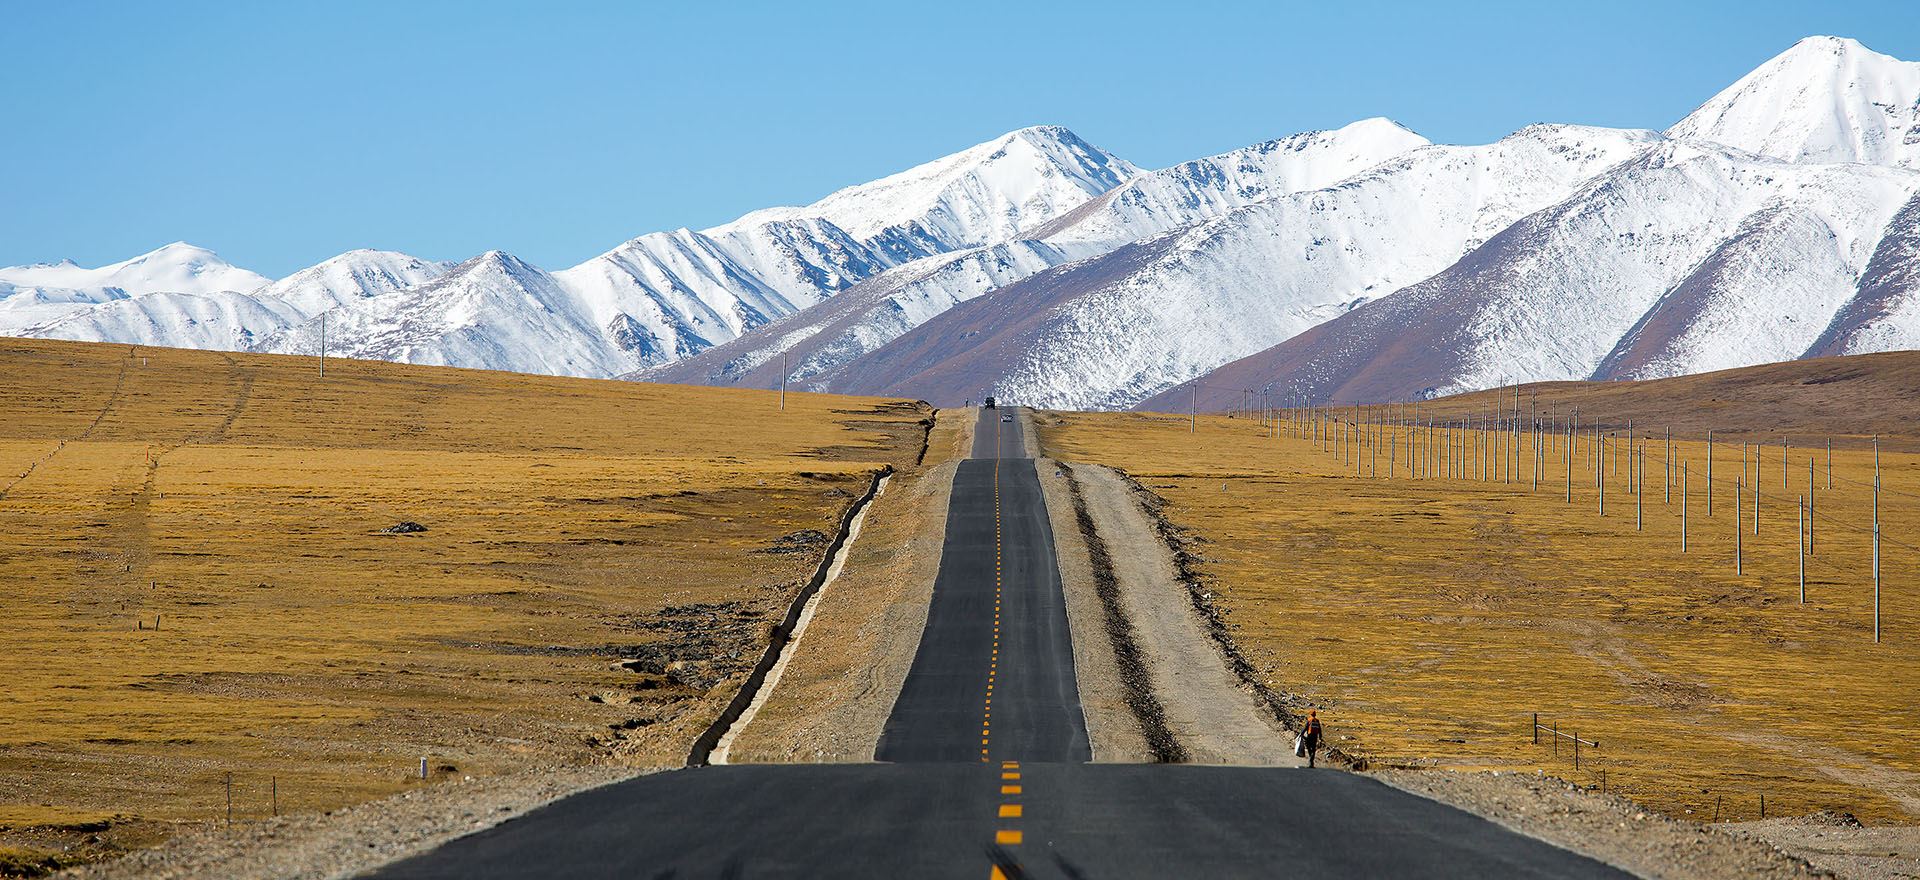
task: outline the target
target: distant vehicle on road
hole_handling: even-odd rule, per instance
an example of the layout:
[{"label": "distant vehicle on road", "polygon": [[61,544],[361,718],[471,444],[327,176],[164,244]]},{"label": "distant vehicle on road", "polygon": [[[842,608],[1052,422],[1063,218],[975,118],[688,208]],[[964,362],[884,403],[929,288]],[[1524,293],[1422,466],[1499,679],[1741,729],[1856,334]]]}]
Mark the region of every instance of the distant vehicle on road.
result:
[{"label": "distant vehicle on road", "polygon": [[984,398],[983,405],[984,408],[995,408],[996,404],[994,397],[989,396]]},{"label": "distant vehicle on road", "polygon": [[1014,421],[1013,417],[1010,413],[1001,417],[1001,421],[1010,423]]}]

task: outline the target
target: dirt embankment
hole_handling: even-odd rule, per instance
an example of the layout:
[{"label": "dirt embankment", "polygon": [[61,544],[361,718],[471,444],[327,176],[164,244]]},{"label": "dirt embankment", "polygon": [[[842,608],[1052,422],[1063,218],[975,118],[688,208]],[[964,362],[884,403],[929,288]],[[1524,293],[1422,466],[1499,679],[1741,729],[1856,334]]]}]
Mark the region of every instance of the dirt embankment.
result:
[{"label": "dirt embankment", "polygon": [[754,718],[734,738],[728,758],[731,763],[869,762],[919,645],[943,546],[948,504],[954,472],[971,447],[975,417],[972,410],[940,411],[923,461],[917,467],[900,469],[870,508],[860,538],[849,546],[843,571],[822,593],[806,635],[791,657],[779,683]]}]

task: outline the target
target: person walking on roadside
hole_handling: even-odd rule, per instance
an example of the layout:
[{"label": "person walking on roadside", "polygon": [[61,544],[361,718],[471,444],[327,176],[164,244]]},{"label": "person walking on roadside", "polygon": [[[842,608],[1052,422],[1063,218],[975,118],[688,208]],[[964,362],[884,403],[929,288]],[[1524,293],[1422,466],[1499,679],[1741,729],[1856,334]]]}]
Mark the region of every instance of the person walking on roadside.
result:
[{"label": "person walking on roadside", "polygon": [[1302,731],[1302,744],[1311,769],[1315,764],[1316,755],[1323,733],[1321,723],[1317,716],[1317,710],[1309,709]]}]

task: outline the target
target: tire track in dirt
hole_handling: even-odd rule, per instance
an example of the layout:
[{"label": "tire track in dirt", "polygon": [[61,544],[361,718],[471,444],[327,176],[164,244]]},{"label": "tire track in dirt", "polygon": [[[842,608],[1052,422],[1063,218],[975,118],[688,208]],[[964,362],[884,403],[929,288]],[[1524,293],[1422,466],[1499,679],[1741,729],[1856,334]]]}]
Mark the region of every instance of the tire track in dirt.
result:
[{"label": "tire track in dirt", "polygon": [[189,444],[217,444],[224,441],[226,432],[247,409],[255,376],[254,371],[241,366],[238,360],[229,355],[221,354],[228,366],[229,387],[232,398],[226,413],[218,424],[206,433],[182,443],[149,445],[140,487],[127,497],[127,503],[112,514],[106,542],[115,546],[128,574],[143,574],[152,558],[151,510],[159,471],[163,460],[169,453]]},{"label": "tire track in dirt", "polygon": [[[135,357],[137,349],[130,349],[127,359],[122,362],[113,387],[106,401],[88,425],[73,439],[78,442],[88,439],[117,405],[126,381],[127,375]],[[44,456],[30,464],[27,469],[0,491],[0,500],[4,500],[10,492],[34,473],[37,469],[51,460],[64,449],[68,440],[58,440],[55,447]]]},{"label": "tire track in dirt", "polygon": [[122,362],[113,388],[104,404],[92,421],[75,439],[84,440],[89,438],[118,403],[126,381],[127,375],[135,356],[130,348],[128,358]]},{"label": "tire track in dirt", "polygon": [[30,476],[43,464],[50,460],[62,450],[66,444],[66,440],[59,440],[53,449],[49,451],[43,456],[29,464],[27,468],[3,488],[0,488],[0,500],[4,500],[11,491]]},{"label": "tire track in dirt", "polygon": [[250,400],[251,390],[255,377],[255,371],[241,367],[236,359],[228,355],[222,355],[229,367],[229,379],[233,386],[233,400],[229,410],[220,424],[198,440],[203,443],[218,443],[223,441],[228,430],[245,411]]}]

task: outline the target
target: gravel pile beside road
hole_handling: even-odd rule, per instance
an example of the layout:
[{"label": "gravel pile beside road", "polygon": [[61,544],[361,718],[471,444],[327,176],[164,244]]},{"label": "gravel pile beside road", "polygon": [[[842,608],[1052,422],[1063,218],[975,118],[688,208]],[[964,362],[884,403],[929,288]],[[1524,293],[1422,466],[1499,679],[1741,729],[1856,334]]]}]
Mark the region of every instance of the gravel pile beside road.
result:
[{"label": "gravel pile beside road", "polygon": [[1763,841],[1805,859],[1817,867],[1850,880],[1907,880],[1920,877],[1920,825],[1863,827],[1853,816],[1823,812],[1806,816],[1729,824],[1716,827],[1736,836]]},{"label": "gravel pile beside road", "polygon": [[1724,831],[1719,827],[1673,820],[1649,811],[1624,798],[1586,790],[1555,777],[1504,772],[1472,772],[1381,769],[1369,774],[1398,788],[1455,806],[1511,829],[1588,856],[1651,880],[1719,880],[1723,878],[1800,878],[1833,876],[1757,838]]},{"label": "gravel pile beside road", "polygon": [[298,815],[181,833],[155,848],[134,852],[120,859],[75,868],[56,876],[94,880],[173,880],[177,878],[252,878],[258,880],[314,880],[351,877],[510,819],[562,797],[660,769],[605,766],[558,766],[481,779],[468,779],[420,788],[380,800],[319,814]]}]

